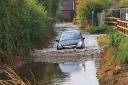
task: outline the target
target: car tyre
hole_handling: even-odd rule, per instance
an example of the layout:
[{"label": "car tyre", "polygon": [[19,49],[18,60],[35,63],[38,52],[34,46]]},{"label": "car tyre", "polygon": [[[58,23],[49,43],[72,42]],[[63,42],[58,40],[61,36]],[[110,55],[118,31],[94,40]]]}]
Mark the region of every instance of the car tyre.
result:
[{"label": "car tyre", "polygon": [[57,50],[62,50],[62,48],[59,48],[57,45]]},{"label": "car tyre", "polygon": [[83,43],[80,49],[84,49],[85,45],[84,47]]}]

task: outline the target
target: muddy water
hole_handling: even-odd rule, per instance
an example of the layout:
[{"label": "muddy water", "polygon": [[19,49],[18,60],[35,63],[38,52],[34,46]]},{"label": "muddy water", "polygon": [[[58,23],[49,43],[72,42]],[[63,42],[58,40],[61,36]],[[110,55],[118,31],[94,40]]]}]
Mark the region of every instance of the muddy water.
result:
[{"label": "muddy water", "polygon": [[[51,42],[51,44],[48,48],[40,50],[35,49],[35,51],[32,56],[32,60],[33,62],[24,66],[20,69],[19,68],[20,74],[21,72],[23,77],[23,75],[27,78],[35,85],[35,83],[38,85],[99,85],[98,78],[97,80],[96,73],[99,62],[99,58],[98,58],[100,51],[99,47],[96,41],[96,39],[97,35],[89,35],[83,34],[83,35],[85,38],[85,48],[80,50],[81,49],[77,49],[59,50],[61,51],[56,50],[56,43],[55,41]],[[59,24],[56,30],[58,34],[58,38],[61,32],[67,30],[71,30],[75,28],[68,24],[61,24],[60,26]],[[25,69],[25,70],[22,69],[26,68]]]}]

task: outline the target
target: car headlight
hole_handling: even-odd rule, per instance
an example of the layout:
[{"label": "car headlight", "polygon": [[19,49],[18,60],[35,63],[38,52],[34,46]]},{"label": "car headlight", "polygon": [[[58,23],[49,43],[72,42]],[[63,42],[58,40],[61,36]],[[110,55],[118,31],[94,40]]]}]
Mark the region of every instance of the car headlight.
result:
[{"label": "car headlight", "polygon": [[82,41],[80,41],[77,45],[77,47],[81,47],[82,45]]},{"label": "car headlight", "polygon": [[62,48],[62,46],[59,42],[58,44],[58,47],[61,48]]}]

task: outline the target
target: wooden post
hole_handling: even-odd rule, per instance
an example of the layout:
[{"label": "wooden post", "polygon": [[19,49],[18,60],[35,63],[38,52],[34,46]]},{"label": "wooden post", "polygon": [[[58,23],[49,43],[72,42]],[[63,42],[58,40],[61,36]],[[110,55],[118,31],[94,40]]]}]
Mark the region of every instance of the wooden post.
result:
[{"label": "wooden post", "polygon": [[121,15],[122,16],[121,12],[121,8],[120,10],[120,20],[121,19],[122,19]]}]

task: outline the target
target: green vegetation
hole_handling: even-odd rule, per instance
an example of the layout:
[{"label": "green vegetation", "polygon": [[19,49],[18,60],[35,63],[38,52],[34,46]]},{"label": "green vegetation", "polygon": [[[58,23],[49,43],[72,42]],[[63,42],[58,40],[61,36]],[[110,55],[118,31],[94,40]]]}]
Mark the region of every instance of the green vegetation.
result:
[{"label": "green vegetation", "polygon": [[11,62],[9,63],[13,62],[13,57],[21,57],[19,58],[24,59],[28,58],[29,53],[32,48],[36,46],[37,42],[38,44],[46,40],[49,36],[49,35],[53,33],[53,26],[54,22],[52,18],[47,15],[47,11],[45,11],[45,8],[41,5],[37,4],[37,1],[35,0],[4,0],[0,2],[0,62],[6,63]]},{"label": "green vegetation", "polygon": [[110,1],[112,0],[78,0],[77,10],[77,14],[76,18],[81,21],[87,20],[90,24],[92,20],[92,15],[94,19],[94,23],[92,24],[97,25],[97,21],[98,23],[97,18],[97,14],[101,12],[105,9],[109,7],[110,5]]},{"label": "green vegetation", "polygon": [[59,0],[39,0],[39,4],[40,3],[44,6],[46,11],[47,11],[49,16],[54,17],[56,17],[56,14],[58,6]]},{"label": "green vegetation", "polygon": [[100,26],[96,26],[92,27],[90,31],[92,32],[90,33],[97,34],[103,34],[112,32],[113,29],[111,29],[113,28],[107,25],[98,25]]},{"label": "green vegetation", "polygon": [[127,53],[128,49],[128,45],[127,41],[128,43],[128,38],[126,37],[122,34],[115,30],[113,27],[105,25],[101,25],[103,26],[99,26],[92,28],[92,31],[91,32],[96,34],[97,33],[104,33],[108,35],[109,43],[110,41],[110,46],[114,48],[115,51],[113,61],[114,63],[118,63],[127,64],[128,62],[128,51]]},{"label": "green vegetation", "polygon": [[128,0],[121,0],[119,3],[119,7],[124,8],[128,7]]},{"label": "green vegetation", "polygon": [[61,5],[61,0],[58,2],[58,8],[56,14],[56,18],[58,22],[62,22],[64,18],[63,15],[64,15],[62,9],[63,11],[62,3]]}]

